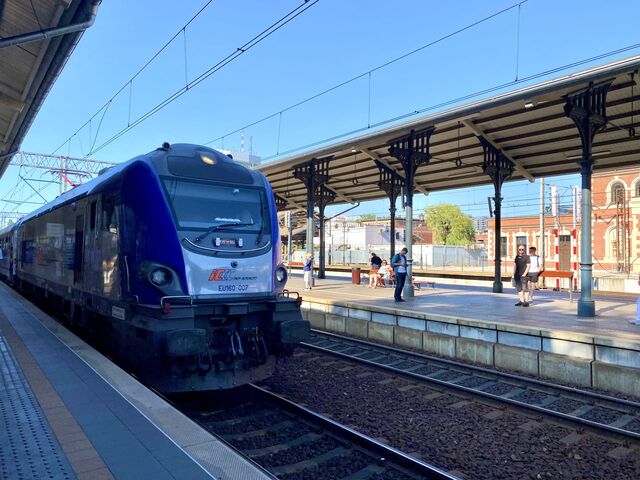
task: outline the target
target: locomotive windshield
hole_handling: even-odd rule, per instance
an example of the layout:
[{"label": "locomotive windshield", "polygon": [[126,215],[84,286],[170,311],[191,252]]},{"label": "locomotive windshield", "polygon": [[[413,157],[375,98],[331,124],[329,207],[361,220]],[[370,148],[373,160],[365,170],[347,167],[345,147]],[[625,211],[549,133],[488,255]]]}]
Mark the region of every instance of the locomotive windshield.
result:
[{"label": "locomotive windshield", "polygon": [[265,192],[260,189],[247,187],[190,181],[179,179],[171,178],[164,181],[169,200],[172,206],[179,229],[203,229],[255,231],[269,233],[269,223],[266,203]]}]

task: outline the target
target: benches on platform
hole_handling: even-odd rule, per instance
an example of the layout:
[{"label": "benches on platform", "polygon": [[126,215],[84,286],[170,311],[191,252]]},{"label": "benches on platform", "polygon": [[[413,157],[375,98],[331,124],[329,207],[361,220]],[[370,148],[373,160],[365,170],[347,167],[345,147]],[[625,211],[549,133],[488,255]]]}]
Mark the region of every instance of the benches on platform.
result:
[{"label": "benches on platform", "polygon": [[413,284],[416,289],[421,290],[423,287],[426,288],[430,287],[434,289],[436,288],[435,284],[436,282],[435,281],[417,280],[414,279]]},{"label": "benches on platform", "polygon": [[[430,287],[434,289],[436,288],[436,281],[416,280],[414,276],[413,285],[416,289],[420,290],[423,288],[428,288]],[[392,273],[390,278],[385,279],[385,278],[380,279],[384,284],[378,286],[387,286],[386,283],[390,286],[395,286],[395,277],[393,273]],[[369,276],[371,273],[371,271],[367,272],[363,272],[361,279],[362,283],[369,283]]]},{"label": "benches on platform", "polygon": [[[550,278],[559,278],[557,279],[565,278],[569,279],[569,297],[571,303],[572,301],[573,283],[574,271],[544,270],[540,275],[541,277]],[[559,288],[554,288],[554,290],[559,290]]]}]

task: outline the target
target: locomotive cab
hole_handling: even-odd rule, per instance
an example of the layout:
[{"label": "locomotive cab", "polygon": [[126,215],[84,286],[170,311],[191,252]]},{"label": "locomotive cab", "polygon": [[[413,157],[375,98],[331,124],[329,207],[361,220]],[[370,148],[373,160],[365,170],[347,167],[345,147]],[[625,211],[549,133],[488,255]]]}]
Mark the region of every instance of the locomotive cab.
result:
[{"label": "locomotive cab", "polygon": [[[307,337],[309,324],[302,319],[297,300],[282,295],[287,278],[280,261],[280,240],[274,201],[269,185],[261,174],[247,169],[215,150],[180,145],[176,145],[153,156],[153,161],[173,233],[172,242],[164,241],[164,251],[151,256],[146,252],[135,255],[141,268],[138,277],[142,279],[139,292],[149,299],[151,285],[157,300],[154,319],[165,324],[169,320],[173,328],[160,336],[158,348],[165,353],[162,362],[161,381],[167,384],[166,391],[176,384],[186,383],[198,389],[205,372],[213,371],[216,388],[226,388],[269,376],[272,372],[275,355],[290,352],[293,345]],[[153,223],[159,212],[154,212],[150,217],[141,212],[136,217],[136,230],[147,221]],[[144,315],[149,316],[151,309],[145,308]],[[156,365],[151,365],[151,370],[157,371]]]}]

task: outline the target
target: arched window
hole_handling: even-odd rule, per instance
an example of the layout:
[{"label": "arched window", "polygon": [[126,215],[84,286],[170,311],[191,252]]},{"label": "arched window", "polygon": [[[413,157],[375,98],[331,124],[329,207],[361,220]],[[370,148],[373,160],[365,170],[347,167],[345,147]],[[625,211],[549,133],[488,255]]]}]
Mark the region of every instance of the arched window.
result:
[{"label": "arched window", "polygon": [[640,181],[637,181],[635,185],[635,197],[640,197]]},{"label": "arched window", "polygon": [[625,188],[622,183],[616,182],[611,187],[611,203],[621,202],[625,200]]}]

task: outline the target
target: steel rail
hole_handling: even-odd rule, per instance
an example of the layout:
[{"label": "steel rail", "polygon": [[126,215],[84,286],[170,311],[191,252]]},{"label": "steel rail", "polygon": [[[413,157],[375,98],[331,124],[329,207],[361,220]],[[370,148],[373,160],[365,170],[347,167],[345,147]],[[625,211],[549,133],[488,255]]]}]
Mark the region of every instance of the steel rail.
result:
[{"label": "steel rail", "polygon": [[[310,424],[320,427],[336,438],[350,442],[355,445],[355,449],[368,453],[373,458],[391,463],[387,466],[393,469],[394,465],[404,470],[427,480],[460,480],[460,479],[434,466],[406,454],[394,448],[382,443],[324,416],[254,384],[248,384],[243,387],[246,393],[243,395],[255,402],[275,405],[294,417],[301,418]],[[214,428],[208,426],[194,415],[188,413],[176,402],[166,397],[159,392],[155,392],[175,408],[184,413],[194,422],[217,438],[235,452],[268,476],[276,480],[278,477],[267,467],[261,465],[243,451],[224,438],[225,436],[216,432]]]},{"label": "steel rail", "polygon": [[411,456],[390,446],[369,437],[336,421],[295,403],[283,397],[252,384],[250,386],[253,392],[286,409],[321,426],[325,429],[362,447],[367,450],[375,453],[381,457],[427,479],[455,480],[458,478],[436,467]]},{"label": "steel rail", "polygon": [[[624,424],[632,423],[634,419],[640,422],[640,403],[534,379],[445,359],[434,357],[332,333],[312,330],[313,335],[326,337],[327,341],[342,343],[346,349],[356,346],[373,351],[379,351],[382,356],[386,352],[400,357],[405,360],[423,361],[422,365],[410,368],[417,369],[421,366],[442,365],[442,370],[450,369],[461,373],[448,381],[428,376],[432,374],[421,374],[334,350],[307,342],[300,344],[304,347],[344,358],[415,379],[456,389],[488,398],[503,403],[507,403],[548,415],[631,438],[640,439],[640,432],[625,429],[624,425],[618,426],[584,418],[580,416],[561,412],[536,404],[505,397],[509,392],[494,394],[481,390],[490,382],[498,382],[502,380],[516,388],[520,387],[523,392],[539,392],[559,400],[570,400],[582,403],[584,408],[601,406],[619,412],[619,420],[628,415]],[[482,377],[486,378],[486,382],[475,387],[460,385],[452,381],[464,376],[465,372],[476,372]],[[575,413],[581,409],[572,409]],[[585,415],[589,409],[579,415]]]}]

